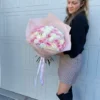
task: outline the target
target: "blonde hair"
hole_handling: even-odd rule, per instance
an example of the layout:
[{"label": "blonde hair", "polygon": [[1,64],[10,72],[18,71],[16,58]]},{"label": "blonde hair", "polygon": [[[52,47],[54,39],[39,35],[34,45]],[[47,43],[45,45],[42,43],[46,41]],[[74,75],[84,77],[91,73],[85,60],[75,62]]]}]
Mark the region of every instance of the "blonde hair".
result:
[{"label": "blonde hair", "polygon": [[80,0],[81,2],[82,4],[83,2],[83,6],[80,8],[83,9],[85,12],[86,16],[88,16],[89,5],[88,4],[88,0]]},{"label": "blonde hair", "polygon": [[69,14],[68,9],[69,8],[66,8],[66,12],[68,16],[65,18],[65,23],[70,24],[74,17],[81,12],[84,11],[87,18],[88,18],[88,9],[89,11],[88,4],[88,0],[80,0],[81,3],[83,3],[82,7],[80,7],[80,9],[73,15]]}]

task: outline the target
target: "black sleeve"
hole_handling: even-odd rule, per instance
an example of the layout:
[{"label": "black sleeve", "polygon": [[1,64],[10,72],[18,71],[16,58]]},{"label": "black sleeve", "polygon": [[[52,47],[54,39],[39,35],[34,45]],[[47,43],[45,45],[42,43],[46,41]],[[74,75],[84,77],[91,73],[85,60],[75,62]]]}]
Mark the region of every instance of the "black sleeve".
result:
[{"label": "black sleeve", "polygon": [[84,45],[86,41],[86,35],[88,31],[88,23],[86,17],[82,15],[80,15],[76,17],[72,22],[71,31],[70,30],[71,38],[72,46],[70,51],[65,51],[64,54],[68,54],[71,58],[77,57],[76,56],[81,53],[84,47]]}]

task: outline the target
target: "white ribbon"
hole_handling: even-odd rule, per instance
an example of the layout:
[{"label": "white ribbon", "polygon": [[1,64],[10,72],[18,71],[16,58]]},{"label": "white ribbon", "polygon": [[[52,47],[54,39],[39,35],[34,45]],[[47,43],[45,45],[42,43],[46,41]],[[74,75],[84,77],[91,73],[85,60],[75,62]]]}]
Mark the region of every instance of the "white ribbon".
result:
[{"label": "white ribbon", "polygon": [[45,63],[45,58],[41,57],[40,60],[38,68],[37,73],[35,80],[35,87],[37,83],[37,79],[40,72],[40,81],[43,86],[44,80],[43,81],[44,75],[44,69],[45,65],[44,67]]}]

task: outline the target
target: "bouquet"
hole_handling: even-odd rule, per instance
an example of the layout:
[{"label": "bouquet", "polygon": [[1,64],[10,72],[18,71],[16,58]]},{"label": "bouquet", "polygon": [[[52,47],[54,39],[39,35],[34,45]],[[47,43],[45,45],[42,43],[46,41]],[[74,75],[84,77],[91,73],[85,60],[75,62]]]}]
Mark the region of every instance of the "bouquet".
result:
[{"label": "bouquet", "polygon": [[[54,60],[51,57],[51,56],[71,49],[71,44],[70,37],[69,33],[71,28],[69,28],[71,27],[65,24],[61,21],[55,16],[53,14],[49,14],[46,18],[40,18],[34,19],[30,19],[27,27],[26,34],[26,38],[28,43],[32,46],[39,56],[38,60],[36,61],[39,61],[39,65],[37,73],[37,75],[38,77],[39,71],[40,73],[40,79],[42,84],[43,84],[43,80],[44,68],[45,62],[48,62],[50,65],[50,61]],[[37,78],[36,76],[36,80]]]}]

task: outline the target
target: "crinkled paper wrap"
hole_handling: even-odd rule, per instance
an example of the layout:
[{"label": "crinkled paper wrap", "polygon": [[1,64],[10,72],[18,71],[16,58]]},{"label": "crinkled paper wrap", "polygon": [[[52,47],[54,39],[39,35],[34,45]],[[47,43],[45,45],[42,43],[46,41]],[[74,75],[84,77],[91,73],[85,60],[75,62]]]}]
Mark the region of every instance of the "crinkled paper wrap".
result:
[{"label": "crinkled paper wrap", "polygon": [[[51,25],[57,28],[63,33],[64,33],[66,42],[66,47],[61,52],[70,50],[71,48],[70,34],[69,34],[71,27],[68,25],[64,23],[60,20],[54,15],[50,13],[46,18],[40,18],[30,19],[27,26],[26,33],[26,38],[29,43],[31,33],[33,33],[33,32],[38,26],[42,26]],[[40,56],[45,57],[46,57],[57,54],[59,52],[47,49],[44,49],[39,47],[33,43],[31,44],[32,46]]]}]

